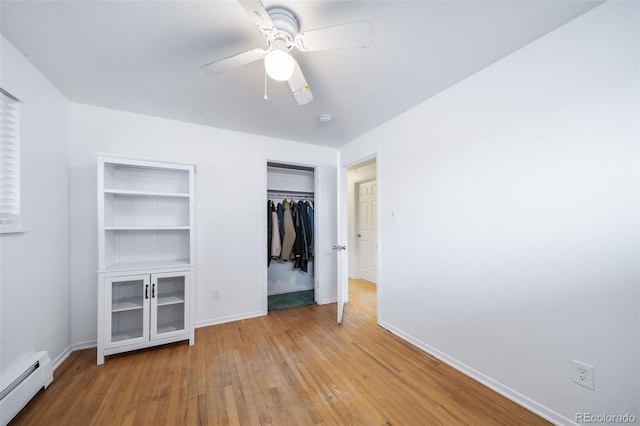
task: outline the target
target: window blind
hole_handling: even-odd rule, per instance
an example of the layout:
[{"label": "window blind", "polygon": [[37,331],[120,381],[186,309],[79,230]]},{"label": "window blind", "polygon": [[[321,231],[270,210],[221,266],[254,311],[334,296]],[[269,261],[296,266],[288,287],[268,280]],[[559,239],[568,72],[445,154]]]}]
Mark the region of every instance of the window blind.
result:
[{"label": "window blind", "polygon": [[19,107],[20,101],[0,88],[0,196],[0,232],[19,231],[21,227],[20,206],[20,155],[19,122]]}]

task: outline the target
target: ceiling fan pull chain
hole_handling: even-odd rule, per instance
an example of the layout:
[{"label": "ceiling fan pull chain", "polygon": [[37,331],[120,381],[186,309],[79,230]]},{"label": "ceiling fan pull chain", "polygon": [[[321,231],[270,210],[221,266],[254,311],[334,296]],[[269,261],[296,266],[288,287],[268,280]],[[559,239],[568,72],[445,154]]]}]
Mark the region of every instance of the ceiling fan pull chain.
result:
[{"label": "ceiling fan pull chain", "polygon": [[264,100],[267,101],[268,101],[267,88],[267,76],[266,69],[265,67],[264,82]]}]

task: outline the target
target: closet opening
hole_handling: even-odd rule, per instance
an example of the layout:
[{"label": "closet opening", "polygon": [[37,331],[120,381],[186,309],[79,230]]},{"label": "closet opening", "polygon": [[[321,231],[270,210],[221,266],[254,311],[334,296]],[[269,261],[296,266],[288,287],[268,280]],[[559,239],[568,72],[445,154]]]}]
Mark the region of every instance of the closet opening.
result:
[{"label": "closet opening", "polygon": [[267,162],[267,244],[267,289],[268,311],[295,308],[315,304],[317,298],[315,284],[315,214],[316,210],[315,197],[315,171],[314,167]]}]

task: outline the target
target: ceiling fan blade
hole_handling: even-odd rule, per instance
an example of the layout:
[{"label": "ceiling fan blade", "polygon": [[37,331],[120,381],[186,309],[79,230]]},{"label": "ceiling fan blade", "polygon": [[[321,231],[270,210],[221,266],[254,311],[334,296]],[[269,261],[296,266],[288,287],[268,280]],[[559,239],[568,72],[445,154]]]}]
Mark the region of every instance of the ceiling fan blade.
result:
[{"label": "ceiling fan blade", "polygon": [[253,1],[239,0],[239,3],[243,6],[254,22],[262,32],[269,32],[278,31],[267,11],[261,1]]},{"label": "ceiling fan blade", "polygon": [[265,55],[265,50],[257,48],[242,53],[218,60],[202,66],[202,70],[208,74],[217,75],[253,62],[263,59]]},{"label": "ceiling fan blade", "polygon": [[295,43],[298,49],[302,51],[317,51],[334,49],[349,48],[367,47],[373,42],[374,32],[371,22],[367,20],[364,20],[298,33],[295,38]]},{"label": "ceiling fan blade", "polygon": [[313,100],[313,96],[308,85],[300,67],[297,61],[295,61],[294,72],[292,76],[288,81],[289,85],[296,100],[299,105],[303,105],[307,104]]}]

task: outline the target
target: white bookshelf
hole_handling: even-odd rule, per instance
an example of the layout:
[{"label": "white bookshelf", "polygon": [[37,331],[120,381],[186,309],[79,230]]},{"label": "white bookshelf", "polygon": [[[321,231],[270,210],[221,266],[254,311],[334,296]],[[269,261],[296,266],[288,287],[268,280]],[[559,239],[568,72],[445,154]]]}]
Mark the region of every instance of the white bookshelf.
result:
[{"label": "white bookshelf", "polygon": [[190,306],[194,290],[193,275],[195,266],[194,221],[194,177],[195,169],[194,165],[160,162],[101,155],[98,159],[98,271],[100,288],[98,310],[98,363],[102,364],[106,355],[187,339],[194,344],[194,314]]}]

